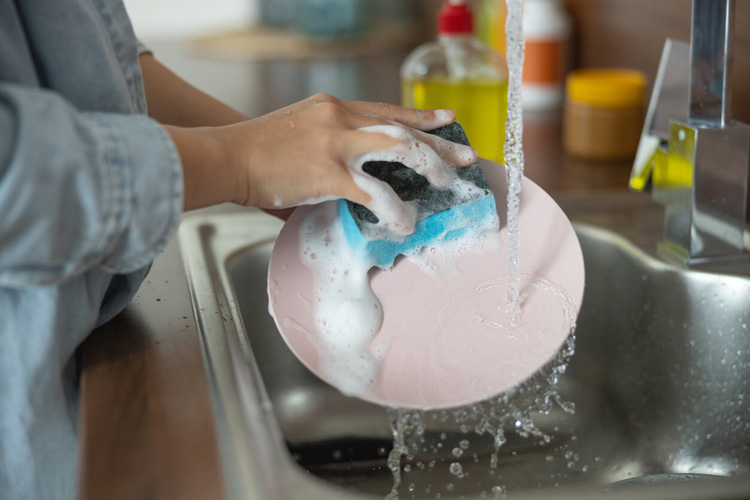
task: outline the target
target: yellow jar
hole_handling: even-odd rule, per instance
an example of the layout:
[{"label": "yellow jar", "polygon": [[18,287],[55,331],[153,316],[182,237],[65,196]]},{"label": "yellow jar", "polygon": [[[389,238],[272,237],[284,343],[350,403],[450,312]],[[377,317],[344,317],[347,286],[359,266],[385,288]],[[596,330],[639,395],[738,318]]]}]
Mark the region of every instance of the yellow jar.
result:
[{"label": "yellow jar", "polygon": [[644,113],[644,94],[646,83],[645,75],[638,71],[619,69],[584,69],[571,72],[566,79],[566,98],[563,127],[563,144],[567,153],[578,158],[592,160],[612,160],[633,158],[635,154],[643,125]]}]

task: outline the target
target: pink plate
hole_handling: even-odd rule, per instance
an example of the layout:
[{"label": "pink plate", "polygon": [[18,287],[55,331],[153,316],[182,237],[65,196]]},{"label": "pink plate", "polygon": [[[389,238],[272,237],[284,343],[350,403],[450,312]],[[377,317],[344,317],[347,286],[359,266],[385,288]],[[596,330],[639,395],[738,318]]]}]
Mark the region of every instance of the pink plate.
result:
[{"label": "pink plate", "polygon": [[[390,271],[375,269],[369,273],[372,291],[382,304],[383,324],[369,345],[372,350],[381,354],[377,376],[371,388],[359,397],[386,406],[421,409],[449,408],[477,402],[504,392],[525,380],[553,358],[570,334],[582,301],[584,285],[584,266],[580,246],[569,220],[549,195],[530,180],[524,178],[521,199],[520,220],[521,316],[512,323],[508,312],[509,272],[506,218],[506,183],[504,166],[482,159],[482,166],[495,195],[502,229],[494,238],[500,242],[485,251],[465,254],[454,261],[450,271],[429,274],[409,259],[401,257]],[[336,385],[323,366],[314,314],[314,273],[301,261],[300,227],[315,206],[297,208],[283,228],[273,250],[269,267],[269,309],[284,340],[305,366],[328,383]]]}]

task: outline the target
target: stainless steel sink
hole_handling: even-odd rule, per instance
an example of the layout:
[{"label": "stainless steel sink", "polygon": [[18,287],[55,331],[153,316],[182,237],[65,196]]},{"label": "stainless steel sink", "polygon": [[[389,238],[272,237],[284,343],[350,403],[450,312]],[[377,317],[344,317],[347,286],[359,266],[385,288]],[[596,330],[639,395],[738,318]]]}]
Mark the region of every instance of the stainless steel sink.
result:
[{"label": "stainless steel sink", "polygon": [[[500,495],[516,498],[750,498],[750,278],[690,271],[660,262],[610,230],[577,223],[576,229],[583,249],[587,276],[586,290],[575,337],[575,352],[558,384],[561,405],[537,401],[551,378],[556,378],[555,363],[501,401],[455,411],[426,413],[406,434],[407,454],[401,460],[400,498],[491,498]],[[394,412],[340,394],[306,370],[284,345],[267,311],[266,276],[269,256],[281,223],[259,212],[231,208],[221,212],[188,214],[178,233],[211,380],[225,474],[232,498],[273,499],[350,499],[386,497],[394,483],[386,461],[393,444],[391,422]],[[474,427],[486,411],[496,412],[494,423],[504,427],[504,444],[497,449],[494,433],[477,434]],[[521,408],[535,398],[537,411],[529,415],[507,410]],[[574,403],[575,413],[562,409]]]}]

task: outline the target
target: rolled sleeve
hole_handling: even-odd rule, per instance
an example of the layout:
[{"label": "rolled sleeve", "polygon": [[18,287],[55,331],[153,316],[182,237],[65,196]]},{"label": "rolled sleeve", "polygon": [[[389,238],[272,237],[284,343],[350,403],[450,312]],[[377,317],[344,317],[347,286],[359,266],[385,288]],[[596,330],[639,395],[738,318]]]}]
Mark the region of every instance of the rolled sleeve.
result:
[{"label": "rolled sleeve", "polygon": [[183,200],[182,170],[178,154],[168,134],[159,124],[145,116],[108,113],[80,113],[57,93],[0,83],[0,214],[0,286],[19,287],[58,283],[82,274],[96,265],[114,273],[128,273],[148,265],[164,247],[179,223]]},{"label": "rolled sleeve", "polygon": [[153,54],[153,51],[146,45],[141,41],[139,39],[137,42],[137,48],[138,56],[142,55],[143,54]]}]

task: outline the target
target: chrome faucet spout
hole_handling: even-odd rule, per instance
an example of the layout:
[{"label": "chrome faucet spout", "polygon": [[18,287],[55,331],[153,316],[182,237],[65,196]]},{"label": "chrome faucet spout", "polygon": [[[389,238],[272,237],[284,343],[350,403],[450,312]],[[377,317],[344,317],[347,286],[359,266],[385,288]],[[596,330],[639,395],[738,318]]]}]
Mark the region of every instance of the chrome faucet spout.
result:
[{"label": "chrome faucet spout", "polygon": [[633,189],[651,191],[654,199],[665,206],[664,238],[658,249],[662,255],[678,259],[690,266],[711,266],[717,263],[724,268],[727,262],[750,262],[744,248],[750,166],[750,126],[731,119],[731,83],[735,0],[693,0],[691,40],[689,52],[685,44],[668,40],[664,52],[632,174],[630,184]]},{"label": "chrome faucet spout", "polygon": [[692,5],[691,64],[689,103],[689,120],[722,127],[731,121],[731,85],[733,41],[734,26],[732,18],[735,0],[694,0]]}]

